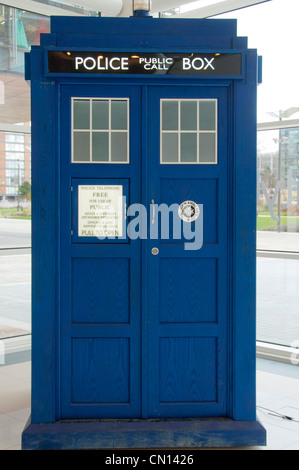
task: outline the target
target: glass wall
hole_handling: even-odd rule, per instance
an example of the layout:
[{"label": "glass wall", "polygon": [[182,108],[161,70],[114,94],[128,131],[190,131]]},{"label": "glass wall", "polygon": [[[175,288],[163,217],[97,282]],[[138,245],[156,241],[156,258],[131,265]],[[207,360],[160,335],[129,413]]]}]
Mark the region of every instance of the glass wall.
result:
[{"label": "glass wall", "polygon": [[[263,232],[273,232],[299,234],[299,203],[298,199],[299,179],[299,127],[297,128],[288,128],[264,131],[258,132],[258,181],[259,185],[258,202],[258,217],[257,221],[258,231]],[[280,237],[281,242],[278,242],[272,247],[284,251],[298,251],[298,245],[288,244],[287,241],[293,239],[297,240],[298,236],[291,237]],[[260,234],[260,241],[259,248],[263,248],[263,234]],[[271,246],[264,245],[265,250]]]},{"label": "glass wall", "polygon": [[8,7],[0,4],[0,302],[1,306],[0,319],[0,340],[7,340],[19,337],[23,338],[31,333],[31,202],[31,145],[30,122],[30,85],[24,80],[24,53],[30,50],[32,45],[39,44],[40,34],[50,32],[49,18],[29,12]]},{"label": "glass wall", "polygon": [[[2,203],[2,210],[1,215],[8,214],[4,209],[5,205],[12,207],[16,204],[19,209],[30,207],[31,164],[31,141],[30,134],[11,132],[0,132],[0,200]],[[6,200],[9,204],[5,204]]]},{"label": "glass wall", "polygon": [[257,341],[273,345],[299,347],[299,311],[298,304],[299,268],[299,98],[298,90],[299,76],[299,62],[295,60],[298,37],[297,22],[299,7],[294,0],[276,0],[220,16],[226,18],[238,18],[238,35],[249,37],[249,47],[258,49],[259,54],[263,56],[263,82],[258,89],[258,120],[259,124],[257,156],[258,173],[257,200]]},{"label": "glass wall", "polygon": [[24,124],[28,126],[30,122],[30,86],[24,79],[24,53],[30,50],[31,46],[39,43],[41,33],[50,32],[49,19],[29,12],[8,7],[0,4],[0,112],[0,124]]},{"label": "glass wall", "polygon": [[299,163],[299,127],[295,128],[284,128],[262,131],[258,132],[258,193],[257,224],[258,256],[257,260],[258,274],[258,313],[257,332],[259,341],[286,346],[298,346],[299,331],[298,287],[299,283]]}]

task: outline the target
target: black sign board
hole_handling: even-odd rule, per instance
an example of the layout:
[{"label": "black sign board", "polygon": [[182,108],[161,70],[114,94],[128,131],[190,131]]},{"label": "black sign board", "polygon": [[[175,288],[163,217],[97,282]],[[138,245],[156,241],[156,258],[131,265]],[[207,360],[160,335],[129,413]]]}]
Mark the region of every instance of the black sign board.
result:
[{"label": "black sign board", "polygon": [[239,76],[242,75],[242,53],[173,53],[145,53],[91,52],[48,51],[48,73],[59,74],[140,74],[173,75]]}]

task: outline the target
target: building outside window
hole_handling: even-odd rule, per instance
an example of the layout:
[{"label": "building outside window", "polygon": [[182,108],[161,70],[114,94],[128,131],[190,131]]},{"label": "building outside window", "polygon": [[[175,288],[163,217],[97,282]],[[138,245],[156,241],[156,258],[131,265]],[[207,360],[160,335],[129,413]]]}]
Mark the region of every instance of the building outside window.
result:
[{"label": "building outside window", "polygon": [[34,13],[9,7],[4,5],[0,5],[0,138],[0,209],[4,215],[8,213],[5,209],[13,208],[15,202],[18,208],[26,206],[30,208],[30,200],[22,189],[23,183],[28,183],[27,189],[31,183],[31,168],[30,109],[30,86],[24,79],[24,53],[30,50],[31,46],[39,43],[41,33],[48,33],[50,29],[49,24],[49,18],[38,15]]}]

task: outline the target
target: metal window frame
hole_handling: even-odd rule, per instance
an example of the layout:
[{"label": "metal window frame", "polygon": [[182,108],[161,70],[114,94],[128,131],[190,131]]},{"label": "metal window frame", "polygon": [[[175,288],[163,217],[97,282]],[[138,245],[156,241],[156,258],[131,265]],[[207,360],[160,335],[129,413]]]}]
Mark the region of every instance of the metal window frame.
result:
[{"label": "metal window frame", "polygon": [[2,123],[0,121],[0,133],[16,133],[27,134],[31,134],[31,127],[29,126],[24,126],[16,124],[12,124]]},{"label": "metal window frame", "polygon": [[299,127],[299,119],[287,120],[266,122],[258,123],[257,129],[258,131],[277,130],[282,129],[295,128]]}]

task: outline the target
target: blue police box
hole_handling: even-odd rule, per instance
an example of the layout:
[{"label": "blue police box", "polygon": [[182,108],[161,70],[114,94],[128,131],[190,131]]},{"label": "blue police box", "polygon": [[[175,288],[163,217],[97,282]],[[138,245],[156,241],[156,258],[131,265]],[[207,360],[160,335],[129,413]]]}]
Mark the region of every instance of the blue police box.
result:
[{"label": "blue police box", "polygon": [[120,18],[92,18],[52,17],[51,33],[41,35],[41,44],[26,55],[26,78],[31,81],[32,99],[32,414],[22,436],[22,449],[179,448],[246,446],[265,445],[265,430],[256,418],[256,137],[256,96],[261,74],[256,50],[247,49],[247,38],[237,37],[235,20],[191,20],[142,17]]}]

